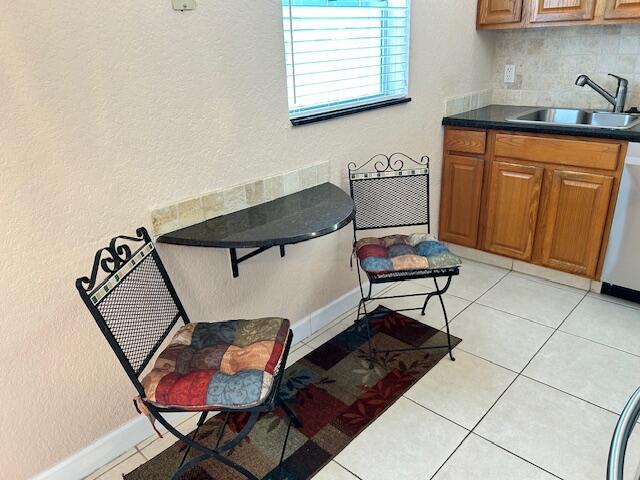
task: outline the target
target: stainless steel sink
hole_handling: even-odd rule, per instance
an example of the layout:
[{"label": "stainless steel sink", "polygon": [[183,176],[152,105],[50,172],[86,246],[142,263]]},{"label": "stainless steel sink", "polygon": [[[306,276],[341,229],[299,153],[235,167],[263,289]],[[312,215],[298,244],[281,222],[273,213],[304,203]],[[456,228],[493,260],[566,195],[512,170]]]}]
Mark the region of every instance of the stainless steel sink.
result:
[{"label": "stainless steel sink", "polygon": [[640,115],[636,115],[588,110],[569,109],[559,108],[540,108],[529,111],[517,116],[507,118],[506,120],[512,122],[548,125],[557,125],[594,128],[628,129],[640,124]]}]

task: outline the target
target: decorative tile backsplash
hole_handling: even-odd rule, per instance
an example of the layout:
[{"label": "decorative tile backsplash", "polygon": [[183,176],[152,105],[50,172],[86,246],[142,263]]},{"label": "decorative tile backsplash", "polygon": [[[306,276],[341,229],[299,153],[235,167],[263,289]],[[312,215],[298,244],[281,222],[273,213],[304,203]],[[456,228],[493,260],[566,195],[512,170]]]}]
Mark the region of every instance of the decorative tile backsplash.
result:
[{"label": "decorative tile backsplash", "polygon": [[445,99],[445,115],[453,115],[467,111],[487,106],[492,103],[492,89],[487,89],[485,90],[476,91],[453,97],[449,97]]},{"label": "decorative tile backsplash", "polygon": [[254,205],[267,202],[286,195],[330,181],[330,167],[329,162],[323,162],[278,175],[241,184],[210,192],[153,210],[151,214],[153,229],[156,236],[181,228],[196,224],[211,218],[241,210]]},{"label": "decorative tile backsplash", "polygon": [[[578,75],[585,74],[610,91],[615,92],[617,82],[606,74],[613,73],[628,78],[630,86],[627,107],[640,106],[640,24],[622,25],[561,27],[506,31],[497,33],[493,80],[493,104],[502,104],[545,106],[556,106],[609,109],[610,105],[590,88],[574,86]],[[511,84],[503,82],[505,64],[514,64],[516,68],[516,82]]]}]

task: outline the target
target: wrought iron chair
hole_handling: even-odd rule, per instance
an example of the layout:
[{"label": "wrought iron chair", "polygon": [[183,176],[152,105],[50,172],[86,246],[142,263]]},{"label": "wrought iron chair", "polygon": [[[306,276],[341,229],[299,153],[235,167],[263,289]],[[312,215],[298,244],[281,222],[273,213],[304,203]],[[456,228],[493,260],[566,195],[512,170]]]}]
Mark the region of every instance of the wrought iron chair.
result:
[{"label": "wrought iron chair", "polygon": [[[350,191],[356,207],[356,216],[353,223],[354,229],[353,255],[358,259],[358,277],[361,295],[355,323],[364,322],[369,348],[369,364],[372,369],[376,353],[443,348],[448,348],[450,360],[454,361],[448,316],[442,295],[447,291],[454,276],[458,275],[461,260],[450,252],[446,246],[431,236],[430,226],[429,175],[429,159],[426,155],[417,161],[401,153],[389,155],[376,155],[359,167],[353,162],[348,165]],[[438,296],[444,316],[447,336],[447,345],[386,350],[375,350],[371,338],[371,322],[376,316],[367,311],[367,303],[373,300],[372,295],[373,286],[378,284],[433,278],[435,291],[415,294],[378,296],[374,300],[426,296],[422,307],[401,309],[397,312],[420,310],[424,316],[431,297]],[[409,235],[392,235],[380,238],[376,237],[358,238],[358,231],[394,228],[426,225],[426,232]],[[365,274],[369,284],[366,294],[361,271]],[[442,288],[438,283],[439,277],[447,280]]]},{"label": "wrought iron chair", "polygon": [[[119,236],[112,239],[109,245],[96,253],[90,277],[79,278],[75,283],[79,293],[139,394],[135,401],[137,410],[148,414],[152,424],[155,418],[170,432],[188,446],[173,479],[179,479],[186,472],[204,460],[215,459],[252,480],[258,480],[256,476],[225,455],[247,437],[261,414],[280,406],[289,418],[279,466],[269,474],[276,479],[283,460],[291,425],[301,425],[279,395],[279,391],[293,334],[286,319],[235,320],[216,323],[191,323],[181,303],[146,229],[139,228],[135,237]],[[211,448],[195,441],[201,427],[211,411],[226,413],[215,447]],[[202,412],[192,437],[180,433],[163,415],[168,412]],[[247,413],[249,418],[231,439],[221,445],[231,413]],[[179,321],[184,324],[173,337],[168,347],[160,352],[153,369],[142,378],[143,372]],[[240,357],[249,352],[253,361],[244,365]],[[201,453],[187,461],[191,448]],[[261,350],[252,350],[259,342]]]}]

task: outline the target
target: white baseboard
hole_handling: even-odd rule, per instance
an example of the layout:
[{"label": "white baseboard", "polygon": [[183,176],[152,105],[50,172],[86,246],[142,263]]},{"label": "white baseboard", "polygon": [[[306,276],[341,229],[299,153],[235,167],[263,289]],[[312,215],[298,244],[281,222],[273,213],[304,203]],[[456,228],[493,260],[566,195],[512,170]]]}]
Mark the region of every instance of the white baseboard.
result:
[{"label": "white baseboard", "polygon": [[[128,451],[147,438],[153,433],[147,418],[142,415],[126,423],[102,437],[92,444],[50,468],[34,476],[31,480],[63,480],[82,479]],[[172,413],[166,415],[173,425],[177,425],[193,414],[187,413]]]},{"label": "white baseboard", "polygon": [[[128,451],[147,438],[153,433],[146,417],[140,416],[128,422],[100,438],[92,444],[50,468],[34,476],[31,480],[80,480]],[[298,321],[292,327],[294,334],[294,344],[298,343],[324,327],[340,315],[356,306],[360,298],[360,288],[356,288]],[[185,413],[175,413],[167,416],[175,426],[193,414]]]},{"label": "white baseboard", "polygon": [[[358,286],[332,302],[317,310],[299,322],[310,326],[310,333],[303,338],[305,338],[321,330],[335,319],[357,306],[361,296],[360,288]],[[388,285],[374,285],[373,295],[375,295],[384,288],[388,287]],[[366,292],[368,288],[368,283],[363,286]],[[296,332],[294,325],[294,336]]]},{"label": "white baseboard", "polygon": [[590,290],[600,292],[601,283],[600,282],[576,275],[541,266],[530,263],[501,256],[479,250],[450,243],[447,243],[451,251],[462,258],[484,263],[533,276],[582,290]]}]

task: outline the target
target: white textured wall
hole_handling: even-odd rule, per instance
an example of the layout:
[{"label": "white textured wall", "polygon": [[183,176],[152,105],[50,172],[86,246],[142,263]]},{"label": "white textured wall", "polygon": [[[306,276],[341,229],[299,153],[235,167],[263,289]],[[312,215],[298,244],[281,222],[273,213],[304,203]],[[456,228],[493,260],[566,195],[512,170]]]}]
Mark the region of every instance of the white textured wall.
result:
[{"label": "white textured wall", "polygon": [[[150,210],[200,193],[322,161],[330,161],[334,182],[344,184],[346,162],[365,160],[377,152],[403,151],[411,155],[433,155],[433,212],[437,217],[444,97],[490,87],[494,34],[474,31],[475,0],[415,0],[412,25],[411,86],[412,103],[293,129],[288,122],[281,18],[279,0],[200,0],[198,10],[181,14],[170,10],[170,1],[134,2],[115,0],[71,4],[58,1],[24,0],[0,2],[0,309],[0,387],[0,469],[2,478],[23,479],[70,455],[134,416],[130,400],[134,391],[74,290],[75,277],[88,273],[94,252],[111,236],[148,223]],[[193,320],[282,314],[296,321],[353,288],[356,274],[348,270],[350,231],[344,232],[290,248],[284,261],[273,250],[242,265],[240,278],[232,281],[225,251],[161,246],[161,253]]]},{"label": "white textured wall", "polygon": [[[630,85],[627,106],[640,106],[640,24],[623,25],[561,27],[506,31],[497,33],[493,86],[493,103],[519,105],[548,106],[567,106],[589,108],[610,109],[610,104],[589,87],[581,88],[574,85],[577,75],[586,74],[602,86],[615,93],[617,81],[606,75],[610,72],[629,79]],[[516,64],[516,82],[511,84],[503,83],[505,64]]]}]

